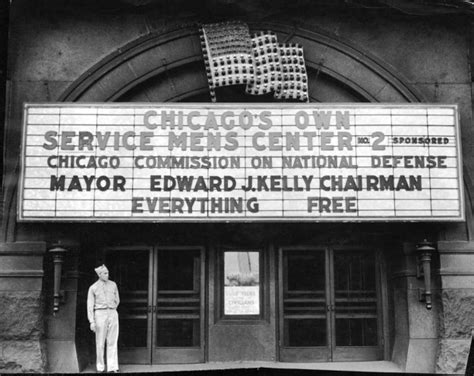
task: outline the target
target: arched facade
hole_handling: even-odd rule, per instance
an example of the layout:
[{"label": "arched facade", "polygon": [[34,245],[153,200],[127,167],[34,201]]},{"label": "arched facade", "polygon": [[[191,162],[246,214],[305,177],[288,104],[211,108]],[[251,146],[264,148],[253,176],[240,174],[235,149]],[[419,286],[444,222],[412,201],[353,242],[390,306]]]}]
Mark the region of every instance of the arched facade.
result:
[{"label": "arched facade", "polygon": [[[173,264],[182,269],[184,282],[187,262],[194,263],[194,280],[199,286],[198,303],[195,319],[181,319],[180,329],[193,339],[186,345],[166,344],[167,332],[155,332],[159,313],[136,327],[126,321],[123,331],[124,340],[134,333],[145,342],[129,351],[122,345],[122,362],[126,364],[203,363],[257,361],[275,364],[312,362],[317,370],[319,362],[332,369],[345,369],[343,362],[354,361],[365,370],[420,372],[457,372],[464,367],[468,348],[467,319],[459,326],[453,325],[453,309],[467,310],[472,293],[464,288],[473,271],[462,268],[462,261],[470,257],[471,213],[469,167],[465,168],[467,222],[462,224],[392,223],[274,224],[260,223],[198,223],[194,224],[80,223],[17,223],[16,218],[17,150],[7,145],[3,225],[3,257],[10,262],[10,296],[20,295],[43,279],[43,284],[32,299],[36,308],[31,313],[32,320],[43,322],[43,334],[28,333],[18,339],[12,333],[12,348],[22,341],[32,343],[29,350],[38,363],[19,367],[56,372],[78,371],[88,367],[93,350],[84,313],[85,291],[92,278],[89,270],[100,260],[121,268],[117,262],[127,263],[138,276],[145,273],[150,280],[173,279],[159,265]],[[148,28],[123,43],[109,44],[107,53],[96,53],[88,66],[74,65],[73,73],[65,73],[67,79],[55,87],[52,100],[56,102],[209,102],[208,89],[197,25],[189,22],[179,26]],[[367,42],[365,25],[354,21],[351,28],[360,33],[351,37],[349,30],[337,34],[330,31],[344,25],[344,20],[333,15],[331,22],[315,27],[314,21],[302,16],[297,28],[293,22],[248,19],[251,31],[270,30],[277,33],[279,40],[303,46],[308,73],[310,102],[333,103],[371,102],[376,103],[416,103],[434,101],[432,88],[399,62],[376,56],[384,56],[382,44]],[[291,267],[306,257],[315,264],[326,262],[329,269],[324,271],[329,286],[336,284],[338,263],[352,251],[376,278],[376,342],[338,350],[337,325],[327,322],[331,345],[305,345],[289,338],[299,332],[288,324],[283,291],[294,276]],[[222,310],[222,275],[227,256],[243,248],[258,255],[263,299],[260,315],[255,322],[227,320]],[[432,311],[427,311],[418,300],[418,290],[423,284],[416,274],[415,245],[425,236],[435,239],[438,247],[433,278],[434,300]],[[58,239],[69,251],[62,282],[66,293],[58,315],[52,316],[50,303],[52,264],[46,251]],[[14,111],[7,129],[7,144],[16,145],[21,138],[14,126],[22,100],[28,90],[13,75],[13,85],[17,94],[13,102]],[[220,102],[251,102],[271,99],[246,96],[239,87],[218,88],[217,97]],[[399,21],[401,33],[411,31],[405,22],[395,20],[386,33],[392,49],[396,45],[390,35]],[[42,90],[36,89],[28,100],[38,102],[51,100]],[[147,297],[154,308],[160,297],[150,286]],[[12,72],[24,72],[25,64],[12,59]],[[100,19],[95,19],[85,37],[100,30]],[[38,72],[38,82],[52,88],[52,80]],[[140,22],[132,17],[124,22],[131,29]],[[45,31],[43,37],[54,42],[61,38]],[[26,259],[33,265],[26,271],[18,267]],[[471,113],[462,108],[461,119],[466,122]],[[83,41],[75,47],[78,54],[88,44]],[[60,58],[61,70],[68,65],[68,58]],[[453,363],[452,348],[461,349]],[[13,287],[20,277],[24,287]],[[128,295],[127,282],[123,280],[123,290]],[[416,54],[416,47],[411,47],[408,53]],[[60,360],[65,357],[71,359],[67,364]],[[31,68],[41,64],[40,58]]]}]

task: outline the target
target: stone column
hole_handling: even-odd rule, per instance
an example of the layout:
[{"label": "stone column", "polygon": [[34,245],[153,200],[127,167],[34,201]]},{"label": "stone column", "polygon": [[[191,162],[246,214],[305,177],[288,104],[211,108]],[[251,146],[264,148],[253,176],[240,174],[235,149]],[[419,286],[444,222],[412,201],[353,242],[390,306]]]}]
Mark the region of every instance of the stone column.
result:
[{"label": "stone column", "polygon": [[471,344],[471,330],[474,326],[474,242],[460,241],[439,241],[438,248],[440,259],[441,294],[440,329],[439,348],[436,371],[437,373],[464,374]]},{"label": "stone column", "polygon": [[46,353],[42,342],[44,331],[43,298],[42,294],[43,282],[43,259],[46,248],[45,242],[16,242],[0,244],[0,372],[44,372],[46,368]]}]

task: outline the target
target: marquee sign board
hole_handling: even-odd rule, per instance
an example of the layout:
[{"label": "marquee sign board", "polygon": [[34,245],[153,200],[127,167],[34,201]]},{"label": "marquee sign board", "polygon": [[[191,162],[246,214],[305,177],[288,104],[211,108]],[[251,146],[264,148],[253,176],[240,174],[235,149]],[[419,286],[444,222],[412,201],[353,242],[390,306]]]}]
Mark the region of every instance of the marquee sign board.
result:
[{"label": "marquee sign board", "polygon": [[25,104],[18,219],[26,221],[134,221],[141,222],[234,221],[464,221],[461,150],[457,107],[453,105],[331,104],[170,104],[166,103],[146,104],[58,104]]}]

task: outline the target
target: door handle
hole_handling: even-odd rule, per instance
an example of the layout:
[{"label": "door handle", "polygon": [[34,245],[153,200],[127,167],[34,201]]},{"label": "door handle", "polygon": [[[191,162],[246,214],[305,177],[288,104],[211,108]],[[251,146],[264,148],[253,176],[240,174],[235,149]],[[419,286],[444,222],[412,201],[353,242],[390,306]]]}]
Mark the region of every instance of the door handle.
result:
[{"label": "door handle", "polygon": [[329,312],[330,311],[334,311],[334,305],[327,305],[327,311]]},{"label": "door handle", "polygon": [[147,308],[147,312],[150,313],[152,312],[152,306],[148,306]]}]

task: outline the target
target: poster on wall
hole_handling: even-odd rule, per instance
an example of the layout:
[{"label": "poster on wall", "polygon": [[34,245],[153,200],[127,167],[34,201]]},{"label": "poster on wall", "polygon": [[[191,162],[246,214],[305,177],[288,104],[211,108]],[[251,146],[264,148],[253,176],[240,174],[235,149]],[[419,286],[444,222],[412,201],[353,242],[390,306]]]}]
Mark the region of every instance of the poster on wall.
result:
[{"label": "poster on wall", "polygon": [[224,254],[224,315],[260,315],[260,288],[259,259],[260,255],[258,251],[226,251]]},{"label": "poster on wall", "polygon": [[24,108],[22,160],[17,218],[22,221],[135,221],[139,222],[232,221],[463,221],[463,191],[459,125],[457,105],[339,104],[256,104],[160,103],[154,104],[116,103],[84,104],[55,103],[51,104],[26,104]]},{"label": "poster on wall", "polygon": [[256,315],[260,314],[259,295],[259,286],[225,286],[224,315]]}]

